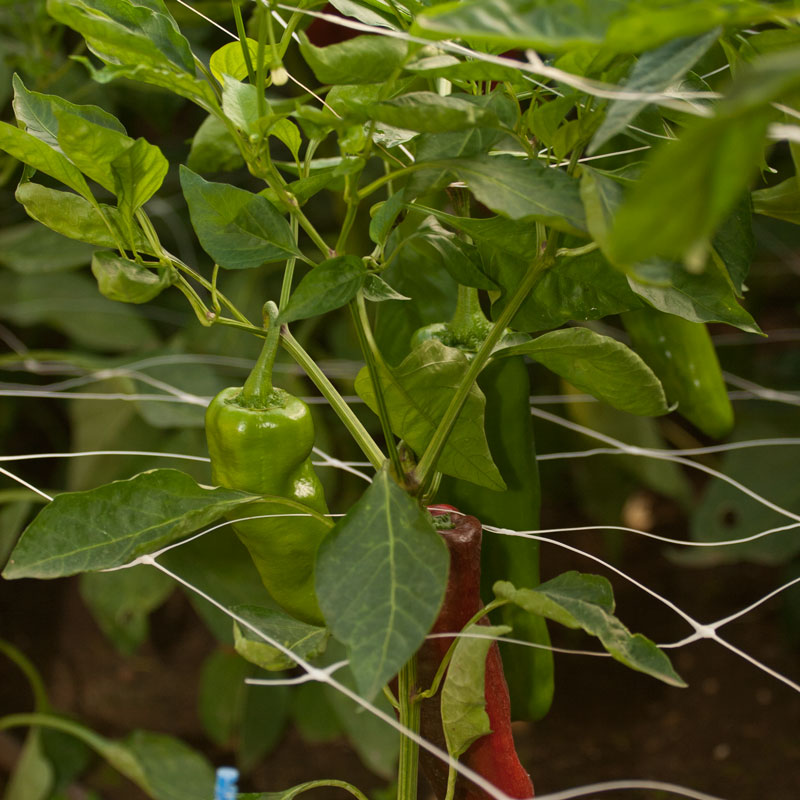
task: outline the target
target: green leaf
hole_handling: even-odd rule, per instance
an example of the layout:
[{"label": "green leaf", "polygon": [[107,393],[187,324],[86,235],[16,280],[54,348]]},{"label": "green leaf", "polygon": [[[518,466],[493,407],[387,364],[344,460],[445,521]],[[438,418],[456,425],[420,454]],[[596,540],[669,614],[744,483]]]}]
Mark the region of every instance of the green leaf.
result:
[{"label": "green leaf", "polygon": [[131,656],[148,638],[148,615],[163,604],[176,587],[172,579],[157,570],[144,565],[112,573],[88,573],[81,575],[80,584],[81,596],[92,614],[99,627],[120,653]]},{"label": "green leaf", "polygon": [[[253,605],[238,605],[231,608],[232,611],[272,639],[279,642],[303,659],[308,660],[315,658],[325,651],[329,635],[328,629],[302,622],[282,611]],[[297,662],[267,642],[253,630],[234,620],[234,644],[237,652],[248,661],[268,671],[275,671],[295,668]]]},{"label": "green leaf", "polygon": [[222,121],[214,115],[209,115],[201,124],[194,136],[187,161],[187,167],[197,173],[223,172],[232,171],[244,166],[244,161],[235,139]]},{"label": "green leaf", "polygon": [[42,739],[42,730],[33,728],[28,734],[23,747],[10,774],[3,796],[5,800],[49,800],[52,796],[54,780],[54,769],[44,750]]},{"label": "green leaf", "polygon": [[194,800],[213,796],[214,773],[211,766],[203,756],[175,738],[161,734],[144,731],[136,731],[124,740],[124,750],[116,761],[109,759],[110,763],[118,769],[127,761],[132,761],[133,774],[140,773],[143,779],[144,787],[155,800]]},{"label": "green leaf", "polygon": [[105,62],[114,65],[142,65],[167,71],[175,71],[195,74],[194,59],[187,40],[183,37],[162,0],[47,0],[47,10],[52,17],[83,35],[92,51]]},{"label": "green leaf", "polygon": [[214,521],[229,511],[254,500],[254,495],[232,490],[203,488],[185,473],[171,469],[158,469],[87,491],[60,494],[44,508],[24,532],[13,552],[2,575],[8,579],[28,577],[52,578],[121,566],[141,555],[158,549]]},{"label": "green leaf", "polygon": [[[567,322],[597,319],[641,307],[643,303],[631,288],[625,276],[611,265],[598,250],[577,256],[561,258],[544,273],[513,318],[512,327],[520,331],[536,331],[557,328]],[[494,279],[503,289],[503,295],[492,305],[492,315],[495,319],[505,306],[505,302],[519,284],[529,263],[512,255],[494,253],[488,261],[487,269]]]},{"label": "green leaf", "polygon": [[36,222],[28,222],[7,227],[0,231],[0,263],[18,273],[46,273],[70,270],[88,264],[91,260],[94,248],[86,244],[74,241],[56,233]]},{"label": "green leaf", "polygon": [[228,184],[208,182],[185,167],[181,167],[180,181],[189,207],[192,224],[204,249],[220,266],[229,269],[248,269],[301,254],[297,247],[289,224],[266,198]]},{"label": "green leaf", "polygon": [[497,351],[495,357],[527,355],[579,388],[623,411],[644,416],[655,416],[667,413],[669,409],[660,381],[639,356],[624,344],[585,328],[568,328],[546,333],[527,343]]},{"label": "green leaf", "polygon": [[670,279],[671,286],[661,286],[638,281],[629,276],[628,282],[632,290],[650,305],[663,312],[676,315],[693,322],[723,322],[749,332],[760,333],[761,329],[749,313],[739,304],[732,289],[729,276],[714,262],[710,263],[703,272],[697,274],[689,273],[679,264],[653,259],[648,266],[654,266]]},{"label": "green leaf", "polygon": [[[254,133],[258,133],[258,125],[260,118],[258,96],[258,90],[254,85],[235,80],[231,76],[227,76],[224,82],[222,97],[222,108],[225,115],[243,135],[248,136]],[[268,119],[271,106],[265,104]]]},{"label": "green leaf", "polygon": [[[211,72],[220,83],[224,83],[224,75],[228,75],[237,80],[242,80],[248,77],[248,72],[241,41],[233,41],[222,46],[211,55],[209,65]],[[245,41],[251,57],[251,64],[255,65],[257,60],[258,42],[247,37]]]},{"label": "green leaf", "polygon": [[405,239],[401,246],[412,251],[419,256],[420,262],[426,264],[426,268],[445,269],[458,284],[489,290],[497,290],[497,284],[488,276],[477,248],[443,227],[433,215],[422,221],[416,231]]},{"label": "green leaf", "polygon": [[480,218],[458,217],[436,209],[419,206],[420,210],[433,215],[450,227],[467,234],[476,244],[485,246],[499,252],[529,261],[534,258],[538,247],[537,235],[535,226],[499,216],[495,217]]},{"label": "green leaf", "polygon": [[10,124],[0,121],[0,149],[33,168],[46,174],[70,187],[88,200],[92,199],[92,194],[81,172],[62,154],[32,135]]},{"label": "green leaf", "polygon": [[[160,559],[161,563],[191,585],[229,610],[241,604],[257,604],[262,607],[277,608],[267,592],[249,554],[229,525],[208,535],[197,538],[167,552]],[[231,618],[220,609],[194,592],[185,590],[189,600],[216,638],[221,642],[233,646],[234,642]]]},{"label": "green leaf", "polygon": [[[786,525],[786,517],[747,496],[736,486],[724,481],[712,481],[706,486],[700,498],[691,508],[689,532],[692,541],[712,543],[749,538],[756,532]],[[796,479],[795,468],[797,453],[795,447],[750,447],[731,450],[723,455],[718,467],[726,475],[776,504],[795,513],[800,512],[800,484]],[[744,562],[773,566],[786,565],[800,552],[800,538],[793,529],[753,540],[716,547],[671,548],[669,555],[671,561],[701,567]],[[800,435],[796,407],[787,406],[766,415],[768,403],[744,403],[737,411],[737,425],[730,439],[739,442]]]},{"label": "green leaf", "polygon": [[83,56],[72,56],[72,59],[83,64],[95,82],[105,84],[120,79],[126,79],[155,86],[191,100],[207,111],[218,109],[217,99],[214,90],[208,81],[197,79],[194,74],[144,63],[118,64],[110,63],[98,70],[89,59]]},{"label": "green leaf", "polygon": [[408,300],[411,299],[393,289],[379,274],[367,273],[364,283],[363,290],[364,298],[372,302],[383,302],[389,300]]},{"label": "green leaf", "polygon": [[361,106],[361,110],[371,119],[399,128],[418,132],[439,133],[449,131],[471,130],[476,127],[498,127],[500,123],[495,113],[457,95],[442,96],[434,93],[421,91],[408,93],[387,101]]},{"label": "green leaf", "polygon": [[76,273],[64,273],[16,275],[7,271],[0,273],[0,318],[11,320],[16,324],[27,326],[43,323],[67,335],[78,345],[103,352],[123,352],[144,349],[155,346],[159,340],[152,325],[129,306],[113,302],[99,295],[96,284],[90,277]]},{"label": "green leaf", "polygon": [[54,148],[58,149],[59,115],[73,116],[124,135],[126,131],[121,122],[98,106],[90,105],[77,105],[55,95],[48,95],[29,91],[19,76],[15,74],[13,79],[14,93],[14,110],[17,120],[23,123],[27,132]]},{"label": "green leaf", "polygon": [[[78,195],[49,188],[33,182],[25,182],[17,187],[15,197],[24,207],[29,216],[61,235],[93,245],[114,249],[119,241],[127,243],[126,227],[118,210],[105,204],[94,205]],[[149,255],[154,255],[153,249],[137,227],[135,231],[135,247],[138,252]]]},{"label": "green leaf", "polygon": [[570,571],[540,585],[535,589],[516,589],[510,582],[498,581],[493,588],[496,595],[517,605],[530,613],[538,614],[573,629],[581,628],[591,635],[598,637],[606,650],[617,660],[631,668],[652,676],[672,686],[685,687],[685,683],[674,670],[667,656],[650,640],[640,634],[632,634],[613,614],[614,608],[613,593],[610,583],[603,577]]},{"label": "green leaf", "polygon": [[115,192],[115,180],[111,170],[111,163],[133,145],[134,140],[126,135],[86,120],[81,117],[55,110],[58,121],[58,143],[60,148],[70,161],[86,175],[96,181],[108,191]]},{"label": "green leaf", "polygon": [[752,192],[753,212],[761,215],[783,220],[789,222],[800,225],[800,183],[795,175],[773,186]]},{"label": "green leaf", "polygon": [[110,166],[114,184],[114,191],[118,198],[119,211],[129,218],[155,194],[161,186],[169,168],[169,163],[158,147],[149,143],[144,138],[139,138],[127,149],[111,161]]},{"label": "green leaf", "polygon": [[[457,639],[441,693],[441,707],[442,725],[448,752],[452,757],[457,758],[466,751],[473,742],[491,732],[490,722],[486,707],[485,673],[487,656],[495,638],[504,635],[512,630],[509,626],[488,626],[475,623],[464,629],[463,633],[468,635]],[[472,633],[480,634],[480,638],[469,637]]]},{"label": "green leaf", "polygon": [[410,496],[391,479],[387,470],[382,470],[359,500],[337,524],[320,545],[316,571],[316,590],[320,606],[334,636],[347,645],[351,668],[361,695],[371,700],[420,646],[435,620],[444,595],[449,559],[446,547],[434,529],[429,517]]},{"label": "green leaf", "polygon": [[[684,75],[709,50],[721,33],[717,29],[698,37],[684,37],[673,40],[656,49],[642,55],[634,67],[628,79],[623,85],[625,90],[629,91],[649,93],[658,93],[670,87]],[[614,136],[624,131],[627,126],[648,103],[644,100],[615,100],[609,105],[605,118],[593,138],[588,152],[593,153]]]},{"label": "green leaf", "polygon": [[141,304],[150,301],[171,285],[172,279],[170,270],[164,269],[154,272],[141,264],[119,256],[115,251],[97,251],[92,258],[92,272],[97,280],[100,292],[108,299],[121,302]]},{"label": "green leaf", "polygon": [[[379,362],[378,371],[393,433],[403,439],[418,455],[424,451],[468,368],[467,356],[458,349],[447,347],[435,338],[418,345],[396,368]],[[436,468],[446,474],[501,491],[506,487],[491,457],[483,426],[485,399],[477,385],[473,385]],[[371,409],[377,413],[377,405],[369,372],[365,366],[357,375],[355,390]]]},{"label": "green leaf", "polygon": [[226,649],[217,649],[206,658],[202,666],[198,696],[198,715],[204,731],[211,741],[219,747],[224,747],[230,743],[237,733],[244,712],[246,695],[249,687],[244,681],[252,675],[252,668],[244,659]]},{"label": "green leaf", "polygon": [[535,159],[519,158],[508,155],[499,155],[463,160],[439,161],[434,164],[451,170],[459,179],[464,181],[478,200],[492,210],[514,220],[535,220],[569,233],[585,233],[586,221],[579,194],[578,182],[557,169],[548,168]]},{"label": "green leaf", "polygon": [[[712,242],[715,253],[724,265],[737,296],[741,298],[746,290],[745,284],[755,252],[756,245],[752,221],[752,206],[751,195],[746,191],[732,212],[719,228]],[[797,202],[800,202],[800,194],[798,194]]]},{"label": "green leaf", "polygon": [[405,198],[405,191],[401,189],[390,196],[386,201],[379,204],[374,212],[370,211],[372,216],[369,227],[369,237],[375,244],[384,245],[398,217],[404,208]]},{"label": "green leaf", "polygon": [[317,316],[345,305],[354,298],[366,279],[367,271],[361,259],[351,254],[330,259],[317,266],[304,276],[292,294],[286,308],[282,310],[279,319],[281,323]]},{"label": "green leaf", "polygon": [[515,69],[477,59],[473,60],[461,60],[450,54],[429,55],[424,49],[423,57],[404,65],[404,70],[423,75],[427,78],[445,78],[452,81],[461,80],[511,82],[518,80],[519,74]]},{"label": "green leaf", "polygon": [[302,145],[302,137],[299,130],[295,124],[286,118],[277,120],[269,129],[269,135],[274,136],[280,140],[289,150],[295,159],[299,159],[299,152]]},{"label": "green leaf", "polygon": [[315,47],[305,34],[300,34],[300,52],[318,80],[322,84],[344,84],[353,85],[367,83],[383,83],[402,65],[407,56],[408,44],[402,40],[374,35],[357,36],[352,39],[324,47]]}]

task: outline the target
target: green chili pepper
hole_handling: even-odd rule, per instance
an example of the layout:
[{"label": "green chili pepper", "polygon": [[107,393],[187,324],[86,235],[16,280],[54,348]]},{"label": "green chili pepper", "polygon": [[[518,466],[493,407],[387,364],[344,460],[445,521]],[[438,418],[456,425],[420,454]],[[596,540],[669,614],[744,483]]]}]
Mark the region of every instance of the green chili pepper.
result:
[{"label": "green chili pepper", "polygon": [[677,411],[704,433],[717,439],[729,433],[734,423],[733,411],[727,392],[716,353],[705,325],[652,309],[646,308],[621,314],[622,321],[631,338],[632,346],[661,380],[668,400],[678,404]]},{"label": "green chili pepper", "polygon": [[[244,386],[224,389],[212,401],[206,413],[206,433],[214,482],[223,487],[291,499],[320,514],[327,514],[327,508],[321,484],[313,469],[310,458],[314,441],[314,427],[308,406],[300,399],[272,386],[271,373],[279,338],[279,327],[276,322],[277,310],[273,302],[264,307],[270,323],[263,350]],[[317,549],[329,528],[317,517],[275,516],[235,523],[235,531],[248,550],[269,593],[290,614],[311,624],[325,624],[314,593],[314,566]],[[293,509],[284,504],[264,500],[246,506],[247,516],[293,514]]]},{"label": "green chili pepper", "polygon": [[[490,362],[479,375],[478,384],[486,398],[485,432],[492,456],[508,488],[503,493],[447,477],[442,478],[438,496],[491,525],[521,531],[535,530],[539,528],[540,487],[529,398],[530,385],[527,367],[522,357],[510,357]],[[535,720],[543,717],[551,705],[554,687],[552,652],[548,649],[501,644],[501,652],[511,696],[512,711],[514,718]],[[502,578],[517,585],[532,588],[539,584],[539,544],[536,539],[498,535],[485,536],[483,548],[483,588],[485,596],[490,596],[493,583]],[[427,326],[417,331],[412,340],[412,346],[427,338],[437,337],[446,345],[460,348],[467,354],[474,353],[491,325],[480,310],[476,290],[459,287],[459,301],[453,322]],[[545,619],[524,613],[510,605],[502,608],[503,622],[513,627],[513,637],[537,644],[550,646]]]}]

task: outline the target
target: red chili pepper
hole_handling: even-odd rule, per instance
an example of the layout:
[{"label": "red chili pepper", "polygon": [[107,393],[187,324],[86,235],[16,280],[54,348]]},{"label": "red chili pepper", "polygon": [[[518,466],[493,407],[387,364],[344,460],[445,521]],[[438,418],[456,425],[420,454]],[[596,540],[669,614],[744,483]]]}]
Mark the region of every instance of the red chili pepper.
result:
[{"label": "red chili pepper", "polygon": [[[521,764],[517,755],[511,730],[509,694],[497,644],[493,643],[487,655],[485,678],[485,692],[486,708],[492,732],[474,742],[460,760],[509,796],[515,798],[531,798],[535,794],[530,777]],[[482,532],[481,524],[475,517],[453,515],[454,528],[438,531],[448,546],[451,560],[449,578],[443,605],[431,633],[459,632],[483,606],[480,596],[480,555]],[[418,652],[418,683],[423,689],[430,686],[440,664],[452,642],[451,638],[428,638]],[[440,692],[421,703],[421,736],[446,750],[440,710]],[[441,800],[446,796],[448,765],[426,751],[421,749],[420,758],[422,768],[437,797]],[[454,800],[492,800],[488,794],[460,775],[456,785]],[[429,509],[434,514],[447,513],[441,509],[456,510],[451,507],[439,505]],[[480,624],[489,624],[485,616]]]}]

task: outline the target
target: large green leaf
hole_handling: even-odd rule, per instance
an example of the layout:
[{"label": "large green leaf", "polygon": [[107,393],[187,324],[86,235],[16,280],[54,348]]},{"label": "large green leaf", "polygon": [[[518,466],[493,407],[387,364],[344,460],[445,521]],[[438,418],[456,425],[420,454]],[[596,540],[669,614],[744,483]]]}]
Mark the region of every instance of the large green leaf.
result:
[{"label": "large green leaf", "polygon": [[[178,575],[190,585],[229,611],[238,605],[253,604],[266,608],[277,608],[265,588],[249,554],[230,526],[226,526],[207,535],[196,538],[169,551],[160,558],[160,562],[171,571]],[[234,646],[233,626],[229,615],[193,591],[185,590],[195,609],[217,639],[229,645]]]},{"label": "large green leaf", "polygon": [[346,255],[327,260],[305,275],[293,292],[287,305],[281,310],[280,323],[316,316],[341,307],[353,299],[364,284],[368,272],[361,258],[351,255]]},{"label": "large green leaf", "polygon": [[446,229],[432,215],[423,221],[413,233],[405,238],[400,246],[406,251],[410,251],[418,255],[421,264],[426,264],[426,269],[444,269],[457,283],[482,289],[493,290],[497,288],[497,284],[487,275],[477,248]]},{"label": "large green leaf", "polygon": [[169,168],[169,163],[159,148],[149,143],[144,138],[139,138],[128,148],[113,159],[110,164],[114,187],[114,191],[118,198],[118,205],[121,212],[129,218],[156,193],[163,183]]},{"label": "large green leaf", "polygon": [[[644,54],[637,62],[624,86],[625,90],[649,93],[657,93],[668,88],[684,75],[708,50],[720,35],[717,29],[698,37],[679,38],[669,42],[658,48]],[[647,104],[644,100],[614,100],[609,106],[604,120],[592,139],[589,152],[595,152],[606,142],[625,128]]]},{"label": "large green leaf", "polygon": [[139,304],[149,302],[171,285],[172,276],[168,270],[154,271],[137,262],[121,257],[114,251],[96,251],[92,259],[92,272],[97,280],[100,292],[109,299],[114,301]]},{"label": "large green leaf", "polygon": [[773,186],[763,189],[757,190],[752,193],[753,211],[758,214],[782,220],[800,225],[800,183],[795,175]]},{"label": "large green leaf", "polygon": [[[211,72],[220,83],[224,83],[224,76],[228,75],[237,80],[242,80],[248,77],[248,69],[243,50],[243,43],[239,41],[231,41],[219,48],[210,56],[209,65]],[[251,66],[257,64],[258,42],[246,37],[245,42],[250,56]]]},{"label": "large green leaf", "polygon": [[301,255],[294,240],[289,224],[266,198],[228,184],[208,182],[185,167],[181,167],[181,183],[189,208],[192,224],[204,249],[221,267],[232,269],[248,269],[258,267],[266,263]]},{"label": "large green leaf", "polygon": [[[486,695],[485,678],[487,654],[494,641],[493,637],[505,635],[512,630],[509,626],[491,626],[472,624],[462,631],[467,635],[457,640],[441,692],[441,707],[442,725],[449,754],[456,759],[463,754],[474,741],[491,732],[490,721],[486,708]],[[468,636],[474,633],[481,637]]]},{"label": "large green leaf", "polygon": [[[512,328],[522,331],[536,331],[557,328],[569,321],[581,321],[597,319],[641,307],[643,303],[630,287],[625,275],[611,265],[598,250],[573,257],[560,258],[553,267],[547,270],[536,284],[513,319]],[[493,278],[503,288],[503,293],[492,306],[492,314],[495,319],[505,306],[505,302],[518,286],[528,266],[527,262],[508,254],[494,252],[488,260],[488,269]]]},{"label": "large green leaf", "polygon": [[576,387],[593,395],[624,411],[645,416],[666,414],[669,410],[661,383],[652,371],[634,351],[616,340],[585,328],[567,328],[544,334],[529,342],[497,351],[496,357],[526,355],[563,377]]},{"label": "large green leaf", "polygon": [[755,2],[751,0],[725,4],[717,0],[688,0],[684,2],[655,3],[626,0],[593,0],[589,3],[578,0],[466,0],[466,2],[447,2],[438,4],[417,16],[411,32],[433,38],[459,38],[496,45],[502,50],[517,48],[532,48],[548,52],[557,52],[574,48],[603,45],[613,52],[634,53],[652,49],[677,37],[697,35],[723,24],[754,24],[772,19],[783,12],[790,14],[797,9],[792,3]]},{"label": "large green leaf", "polygon": [[5,122],[0,121],[0,149],[33,168],[46,174],[70,187],[87,199],[92,199],[92,194],[86,181],[79,169],[75,166],[60,152],[55,150],[39,138]]},{"label": "large green leaf", "polygon": [[412,498],[393,481],[386,470],[381,470],[367,490],[322,542],[317,560],[316,591],[320,606],[334,636],[347,645],[351,668],[360,694],[368,699],[373,698],[420,646],[436,617],[444,595],[449,559],[446,546],[434,529],[429,517]]},{"label": "large green leaf", "polygon": [[[418,455],[424,451],[451,401],[468,368],[467,357],[460,350],[446,346],[436,339],[430,339],[419,345],[395,368],[379,362],[378,372],[393,432],[404,440]],[[483,426],[485,399],[477,385],[473,385],[439,461],[437,467],[446,474],[497,490],[503,490],[505,485],[491,457]],[[373,411],[377,412],[377,404],[369,372],[365,366],[358,374],[355,384],[356,391]]]},{"label": "large green leaf", "polygon": [[27,132],[54,148],[58,148],[59,114],[74,116],[125,135],[126,131],[123,125],[112,115],[95,105],[77,105],[55,95],[50,95],[29,91],[19,76],[15,74],[13,79],[14,93],[14,110],[17,120],[23,123]]},{"label": "large green leaf", "polygon": [[412,92],[390,100],[362,106],[363,110],[369,118],[402,129],[421,132],[436,133],[451,131],[471,130],[476,127],[497,127],[501,125],[494,111],[456,95],[441,96],[432,92]]},{"label": "large green leaf", "polygon": [[127,480],[118,481],[87,491],[61,494],[45,507],[24,532],[13,552],[2,575],[8,579],[28,577],[55,578],[87,571],[101,570],[123,565],[140,555],[156,550],[212,522],[231,510],[252,501],[253,495],[233,490],[203,488],[187,475],[177,470],[161,469],[143,473]]},{"label": "large green leaf", "polygon": [[49,188],[33,182],[26,182],[18,186],[15,197],[24,207],[29,216],[63,236],[106,248],[115,248],[118,242],[134,245],[138,252],[154,256],[153,249],[139,229],[135,229],[133,243],[128,241],[127,230],[119,211],[114,207],[103,204],[94,205],[78,195]]},{"label": "large green leaf", "polygon": [[52,17],[82,34],[93,52],[107,63],[114,65],[142,65],[163,70],[183,72],[195,75],[194,59],[187,40],[183,37],[162,0],[47,0],[47,10]]},{"label": "large green leaf", "polygon": [[605,648],[614,658],[632,669],[648,674],[672,686],[685,687],[685,683],[675,671],[666,655],[650,640],[640,634],[633,634],[613,615],[614,607],[613,591],[609,582],[603,577],[570,571],[540,585],[535,589],[517,589],[508,581],[498,581],[493,588],[498,597],[514,603],[530,613],[538,614],[573,629],[581,628],[591,635],[598,637]]},{"label": "large green leaf", "polygon": [[[0,264],[20,273],[37,273],[66,271],[85,265],[90,262],[94,248],[89,245],[69,239],[36,222],[24,222],[17,225],[6,226],[0,233]],[[83,202],[82,198],[72,195]]]},{"label": "large green leaf", "polygon": [[194,136],[188,158],[186,163],[189,169],[199,173],[222,172],[232,171],[243,166],[244,161],[236,141],[230,131],[216,115],[209,115],[201,124]]},{"label": "large green leaf", "polygon": [[91,278],[79,273],[45,273],[18,275],[3,270],[0,274],[0,318],[10,320],[18,325],[27,326],[43,323],[69,336],[78,345],[102,352],[127,352],[155,346],[158,342],[158,336],[148,320],[128,306],[108,300],[98,293],[96,284]]},{"label": "large green leaf", "polygon": [[152,567],[143,565],[113,573],[92,572],[81,575],[80,584],[81,596],[101,629],[121,654],[130,655],[148,638],[148,616],[166,600],[175,588],[174,582],[167,576]]},{"label": "large green leaf", "polygon": [[305,34],[301,34],[300,50],[306,62],[311,68],[318,81],[323,84],[342,84],[383,83],[401,66],[407,55],[408,44],[402,40],[374,35],[356,36],[355,38],[325,47],[316,47],[310,42]]},{"label": "large green leaf", "polygon": [[537,160],[505,155],[432,162],[432,166],[438,166],[450,170],[461,180],[465,182],[478,200],[492,210],[514,220],[538,221],[569,233],[586,233],[586,220],[580,198],[578,182],[557,169],[548,168]]},{"label": "large green leaf", "polygon": [[[238,605],[231,608],[233,612],[270,638],[279,642],[305,660],[315,658],[325,650],[329,634],[328,629],[305,623],[290,616],[283,611],[251,605]],[[245,659],[266,670],[281,670],[294,668],[297,662],[270,644],[260,635],[248,627],[234,620],[234,640],[236,651]]]}]

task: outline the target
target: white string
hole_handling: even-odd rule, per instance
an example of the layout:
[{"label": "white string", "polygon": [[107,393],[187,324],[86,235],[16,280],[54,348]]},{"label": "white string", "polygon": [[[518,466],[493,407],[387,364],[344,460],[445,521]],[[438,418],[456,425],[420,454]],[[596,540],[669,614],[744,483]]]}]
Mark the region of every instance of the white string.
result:
[{"label": "white string", "polygon": [[537,795],[536,800],[570,800],[598,792],[602,793],[610,791],[643,789],[669,792],[693,800],[722,800],[722,798],[672,783],[659,781],[631,779],[629,780],[617,780],[601,782],[570,789],[549,793],[542,795]]},{"label": "white string", "polygon": [[179,453],[130,450],[93,450],[91,451],[42,453],[0,456],[0,462],[7,462],[62,458],[75,458],[93,456],[145,456],[149,457],[178,459],[201,462],[211,462],[208,457],[188,455]]},{"label": "white string", "polygon": [[791,405],[800,405],[800,399],[797,395],[777,390],[773,390],[726,371],[723,371],[723,376],[726,382],[739,388],[746,390],[760,399],[770,400]]},{"label": "white string", "polygon": [[607,443],[629,455],[643,455],[659,460],[670,461],[690,467],[706,473],[727,483],[766,507],[786,517],[800,522],[800,515],[795,513],[776,504],[732,478],[706,465],[678,456],[674,456],[667,452],[656,451],[629,445],[621,441],[540,409],[530,408],[533,415],[574,431]]},{"label": "white string", "polygon": [[[718,541],[693,541],[671,538],[635,528],[617,525],[592,525],[543,529],[529,532],[538,534],[542,533],[547,534],[596,531],[618,531],[631,533],[668,544],[690,547],[719,547],[739,545],[781,532],[797,529],[800,525],[800,521],[762,531],[743,538]],[[491,531],[503,534],[511,534],[515,532],[499,529]]]},{"label": "white string", "polygon": [[4,475],[47,500],[52,502],[53,498],[42,490],[20,477],[5,469],[0,466],[0,474]]}]

